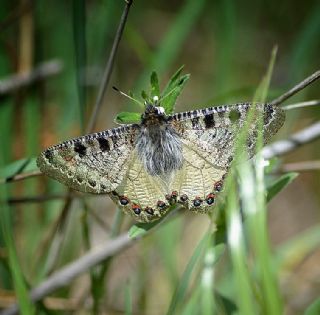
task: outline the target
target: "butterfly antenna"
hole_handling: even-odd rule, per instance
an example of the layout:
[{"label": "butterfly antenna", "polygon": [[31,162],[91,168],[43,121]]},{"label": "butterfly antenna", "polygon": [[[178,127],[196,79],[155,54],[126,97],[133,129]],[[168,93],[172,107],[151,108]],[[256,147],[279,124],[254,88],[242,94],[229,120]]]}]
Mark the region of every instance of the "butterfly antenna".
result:
[{"label": "butterfly antenna", "polygon": [[143,103],[127,94],[117,88],[118,87],[113,86],[112,88],[123,96],[127,97],[128,98],[138,104],[143,107],[144,105]]}]

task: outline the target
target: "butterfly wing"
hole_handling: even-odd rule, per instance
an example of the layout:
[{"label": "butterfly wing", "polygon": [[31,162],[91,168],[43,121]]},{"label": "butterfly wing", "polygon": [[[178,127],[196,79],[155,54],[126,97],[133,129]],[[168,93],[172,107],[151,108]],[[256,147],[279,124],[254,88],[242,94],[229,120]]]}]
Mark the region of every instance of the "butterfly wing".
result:
[{"label": "butterfly wing", "polygon": [[135,145],[135,139],[139,130],[136,125],[127,125],[121,127],[101,132],[88,135],[67,141],[49,148],[41,153],[37,160],[37,165],[43,173],[76,190],[80,191],[100,194],[103,193],[109,193],[114,190],[122,181],[128,169],[128,163],[125,163],[129,160]]},{"label": "butterfly wing", "polygon": [[135,150],[129,163],[127,173],[122,182],[110,196],[117,204],[121,206],[126,213],[130,215],[136,220],[142,222],[150,222],[158,219],[164,216],[172,204],[178,203],[183,204],[185,208],[199,212],[207,212],[215,202],[216,194],[221,188],[219,180],[223,178],[225,170],[212,167],[211,163],[202,158],[199,153],[187,146],[183,146],[183,151],[184,161],[182,168],[172,173],[161,176],[153,176],[148,173],[143,166]]},{"label": "butterfly wing", "polygon": [[[248,113],[251,106],[251,103],[241,103],[232,105],[213,107],[208,108],[191,112],[178,113],[170,116],[171,124],[180,135],[184,144],[198,151],[201,156],[209,161],[214,166],[227,169],[230,165],[233,158],[235,146],[235,140],[248,117]],[[276,133],[284,123],[285,116],[283,110],[277,106],[269,104],[256,104],[256,111],[253,119],[247,131],[246,148],[251,158],[254,154],[258,134],[257,119],[261,113],[263,116],[263,137],[265,144],[269,141],[272,135]]]},{"label": "butterfly wing", "polygon": [[166,199],[166,195],[168,191],[168,184],[169,181],[162,177],[158,176],[153,176],[148,173],[141,162],[135,149],[129,162],[128,163],[128,169],[126,175],[121,183],[110,196],[117,204],[121,206],[126,213],[134,217],[135,220],[142,222],[148,222],[159,219],[161,217],[167,212],[169,205],[168,201]]},{"label": "butterfly wing", "polygon": [[[177,198],[179,202],[183,202],[186,208],[193,211],[202,212],[208,212],[214,205],[219,192],[222,190],[223,182],[233,157],[234,153],[235,141],[248,116],[250,105],[249,103],[234,104],[236,105],[215,107],[191,112],[179,113],[170,116],[171,124],[181,137],[183,145],[183,158],[184,160],[182,169],[177,171],[171,184],[173,190],[178,192]],[[267,104],[257,104],[256,109],[259,113],[263,114],[263,132],[264,142],[267,143],[272,135],[276,133],[282,125],[285,118],[283,110],[278,107]],[[258,134],[257,129],[257,120],[254,118],[252,123],[248,129],[246,148],[251,158],[254,154]]]},{"label": "butterfly wing", "polygon": [[[250,104],[245,103],[228,106],[224,106],[183,113],[178,113],[169,117],[169,123],[179,134],[182,144],[183,163],[181,169],[176,170],[172,173],[159,176],[151,176],[144,168],[135,149],[128,164],[128,171],[123,181],[115,190],[111,196],[115,202],[123,206],[124,211],[134,217],[139,222],[150,222],[158,219],[164,215],[172,204],[177,203],[183,204],[185,208],[193,211],[205,213],[213,209],[219,194],[222,189],[224,179],[233,157],[235,140],[248,115]],[[264,114],[264,135],[265,143],[280,128],[284,120],[284,114],[280,109],[267,105],[257,105],[257,110]],[[250,156],[254,154],[257,135],[256,128],[253,124],[248,131],[247,146]]]}]

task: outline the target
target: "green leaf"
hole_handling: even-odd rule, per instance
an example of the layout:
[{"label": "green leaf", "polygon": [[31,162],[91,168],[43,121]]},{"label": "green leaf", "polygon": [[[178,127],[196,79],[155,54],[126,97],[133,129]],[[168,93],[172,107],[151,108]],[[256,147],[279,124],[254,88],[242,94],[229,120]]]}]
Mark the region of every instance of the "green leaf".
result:
[{"label": "green leaf", "polygon": [[149,99],[148,95],[145,90],[142,90],[141,94],[142,98],[146,101]]},{"label": "green leaf", "polygon": [[140,113],[130,112],[120,112],[120,113],[116,115],[115,120],[116,123],[122,124],[135,123],[139,123],[141,119],[141,115]]},{"label": "green leaf", "polygon": [[283,175],[272,183],[267,189],[267,202],[268,202],[276,195],[294,180],[298,175],[298,173],[292,172]]},{"label": "green leaf", "polygon": [[320,298],[317,299],[308,307],[304,313],[304,315],[319,315],[320,313]]},{"label": "green leaf", "polygon": [[162,96],[163,96],[169,93],[177,84],[177,83],[181,77],[182,70],[184,69],[184,65],[182,65],[171,77],[169,81],[162,92]]},{"label": "green leaf", "polygon": [[277,157],[273,157],[275,158],[272,158],[268,160],[268,164],[264,167],[264,170],[265,174],[269,174],[273,172],[278,168],[280,163],[279,164],[279,159]]},{"label": "green leaf", "polygon": [[237,307],[235,303],[227,297],[216,291],[215,293],[215,297],[217,305],[218,311],[219,309],[218,314],[235,314],[236,310],[237,312]]},{"label": "green leaf", "polygon": [[140,223],[133,225],[130,229],[128,233],[130,238],[135,238],[143,236],[145,233],[159,223],[160,220],[157,220],[159,221],[148,223]]},{"label": "green leaf", "polygon": [[156,72],[154,71],[153,71],[150,78],[151,89],[150,94],[150,95],[152,99],[155,95],[156,96],[160,97],[160,90],[158,77]]},{"label": "green leaf", "polygon": [[[170,81],[168,85],[169,85],[169,89],[165,88],[164,92],[162,94],[161,106],[164,108],[166,113],[169,114],[173,113],[175,104],[178,97],[181,93],[187,81],[188,81],[190,77],[189,73],[185,75],[180,77],[176,80],[173,82]],[[165,92],[168,91],[167,93]]]}]

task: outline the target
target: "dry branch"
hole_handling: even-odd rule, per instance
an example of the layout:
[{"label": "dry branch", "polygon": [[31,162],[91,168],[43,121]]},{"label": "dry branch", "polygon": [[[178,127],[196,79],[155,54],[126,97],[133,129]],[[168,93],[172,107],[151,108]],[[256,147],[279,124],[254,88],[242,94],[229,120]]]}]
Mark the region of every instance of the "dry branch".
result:
[{"label": "dry branch", "polygon": [[33,71],[20,74],[15,74],[8,77],[0,80],[0,95],[8,94],[16,91],[17,89],[28,86],[36,82],[44,79],[48,77],[53,76],[61,72],[62,68],[62,62],[57,60],[53,60],[48,62],[43,63],[36,67]]}]

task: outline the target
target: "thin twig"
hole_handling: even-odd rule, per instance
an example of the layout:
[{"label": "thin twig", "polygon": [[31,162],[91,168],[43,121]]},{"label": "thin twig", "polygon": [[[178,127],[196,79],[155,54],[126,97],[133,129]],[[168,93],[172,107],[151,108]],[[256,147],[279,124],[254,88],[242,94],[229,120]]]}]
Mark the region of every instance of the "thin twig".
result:
[{"label": "thin twig", "polygon": [[284,106],[280,107],[284,110],[290,110],[299,108],[303,108],[312,106],[316,106],[320,105],[320,100],[314,100],[310,101],[300,102],[292,104],[291,104]]},{"label": "thin twig", "polygon": [[279,97],[275,99],[270,103],[273,105],[278,105],[282,103],[289,98],[315,81],[320,78],[320,70],[318,70],[310,76],[298,84],[296,85],[290,90]]},{"label": "thin twig", "polygon": [[22,173],[12,176],[5,178],[0,178],[0,184],[13,182],[16,181],[24,180],[28,178],[31,178],[37,176],[43,175],[39,170],[35,170],[33,171]]},{"label": "thin twig", "polygon": [[312,125],[294,134],[286,140],[281,140],[267,146],[263,150],[263,154],[264,158],[268,159],[272,158],[276,156],[280,156],[292,151],[298,147],[302,145],[306,144],[320,137],[320,122],[317,122]]},{"label": "thin twig", "polygon": [[281,167],[281,171],[285,172],[298,171],[307,171],[320,170],[320,161],[318,160],[314,161],[305,161],[292,163],[288,163],[284,165]]},{"label": "thin twig", "polygon": [[15,91],[20,88],[31,85],[36,82],[48,77],[53,76],[61,72],[63,66],[61,61],[55,60],[43,63],[36,67],[33,71],[20,74],[16,74],[0,80],[0,95],[4,95]]},{"label": "thin twig", "polygon": [[87,133],[92,132],[95,126],[99,111],[101,107],[109,82],[113,68],[116,54],[123,32],[130,8],[133,0],[125,0],[126,4],[119,24],[113,44],[103,76],[98,93],[98,94],[90,120],[86,129]]},{"label": "thin twig", "polygon": [[8,204],[30,203],[39,203],[54,200],[58,199],[62,199],[66,198],[66,194],[53,194],[51,195],[43,195],[33,196],[29,197],[29,196],[18,197],[14,197],[10,198],[7,200]]}]

